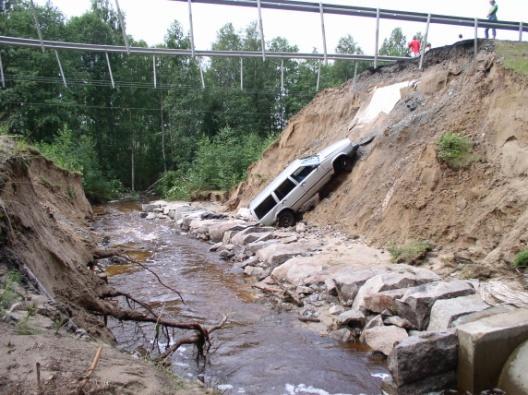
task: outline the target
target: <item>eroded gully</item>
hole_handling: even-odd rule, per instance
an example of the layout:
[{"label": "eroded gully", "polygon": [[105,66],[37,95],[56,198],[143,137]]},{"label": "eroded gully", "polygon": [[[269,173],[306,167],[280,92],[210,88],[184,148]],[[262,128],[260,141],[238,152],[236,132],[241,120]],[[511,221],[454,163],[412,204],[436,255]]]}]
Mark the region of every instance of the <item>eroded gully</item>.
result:
[{"label": "eroded gully", "polygon": [[[182,235],[174,223],[167,221],[147,221],[139,217],[139,207],[132,204],[107,205],[103,214],[99,216],[96,225],[97,231],[106,236],[110,247],[120,246],[128,249],[136,259],[141,259],[167,283],[181,292],[185,300],[183,305],[176,295],[160,285],[151,273],[131,266],[115,266],[108,268],[110,284],[131,294],[163,312],[183,320],[198,320],[210,323],[219,321],[225,313],[229,315],[229,324],[214,334],[212,347],[205,367],[196,365],[194,349],[190,346],[181,347],[172,357],[172,370],[180,376],[198,379],[226,394],[380,394],[381,379],[387,372],[384,366],[370,359],[365,351],[338,343],[311,330],[298,321],[294,312],[279,312],[261,299],[242,275],[230,273],[230,267],[213,253],[208,252],[208,244]],[[151,350],[154,328],[151,324],[140,325],[113,321],[109,323],[121,349],[137,353]]]}]

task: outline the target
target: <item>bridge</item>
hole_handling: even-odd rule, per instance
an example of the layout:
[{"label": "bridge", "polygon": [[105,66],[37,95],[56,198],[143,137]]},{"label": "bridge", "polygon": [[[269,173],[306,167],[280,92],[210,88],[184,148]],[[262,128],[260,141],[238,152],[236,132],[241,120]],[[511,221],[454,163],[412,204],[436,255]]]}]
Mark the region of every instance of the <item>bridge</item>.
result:
[{"label": "bridge", "polygon": [[[108,53],[124,53],[134,55],[153,56],[154,87],[156,88],[156,66],[155,57],[160,56],[182,56],[196,58],[211,57],[223,57],[240,58],[240,74],[242,87],[243,65],[242,58],[281,59],[298,59],[323,61],[334,60],[372,61],[375,68],[381,62],[392,62],[408,58],[397,56],[384,56],[379,54],[379,34],[380,22],[384,19],[424,23],[424,41],[427,42],[430,25],[434,24],[467,27],[474,27],[474,42],[475,54],[478,49],[478,28],[494,28],[498,30],[515,31],[519,33],[519,41],[522,41],[524,32],[528,31],[528,23],[511,21],[491,21],[484,19],[374,8],[290,0],[166,0],[188,3],[190,49],[179,49],[148,47],[135,47],[129,45],[124,18],[118,0],[114,0],[123,36],[124,45],[112,45],[44,40],[33,2],[31,1],[35,28],[38,38],[29,38],[0,36],[0,46],[8,46],[47,49],[54,51],[63,84],[67,87],[67,80],[60,59],[59,50],[96,52],[105,53],[112,87],[115,87]],[[195,47],[192,4],[204,4],[255,8],[261,44],[260,51],[231,51],[200,49]],[[270,51],[266,49],[262,9],[271,9],[283,11],[295,11],[309,13],[318,13],[320,17],[320,26],[323,49],[323,53],[281,52]],[[328,53],[324,18],[326,14],[376,19],[376,26],[374,34],[375,50],[373,54]],[[0,52],[0,82],[4,89],[6,81]],[[424,50],[418,63],[421,70],[423,64]],[[281,80],[283,80],[284,67],[281,61]],[[204,87],[202,68],[200,68],[202,87]],[[319,82],[320,67],[319,66],[317,80]]]}]

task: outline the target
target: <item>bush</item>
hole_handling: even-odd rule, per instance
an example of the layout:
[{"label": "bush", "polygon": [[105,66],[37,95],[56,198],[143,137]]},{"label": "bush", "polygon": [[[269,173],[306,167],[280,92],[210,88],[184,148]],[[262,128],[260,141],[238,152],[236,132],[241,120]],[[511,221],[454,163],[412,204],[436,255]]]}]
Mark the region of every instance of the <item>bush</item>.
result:
[{"label": "bush", "polygon": [[412,241],[404,245],[399,246],[395,245],[391,245],[388,250],[391,255],[392,261],[396,263],[407,263],[411,264],[416,263],[424,258],[432,249],[432,245],[427,241]]},{"label": "bush", "polygon": [[514,268],[524,268],[528,267],[528,249],[526,249],[521,251],[516,255],[512,264]]},{"label": "bush", "polygon": [[450,167],[456,169],[465,167],[472,163],[475,159],[475,157],[472,153],[472,142],[466,137],[453,132],[445,132],[437,142],[437,154],[439,159],[444,162]]},{"label": "bush", "polygon": [[74,136],[73,132],[67,128],[63,128],[58,134],[52,143],[38,143],[36,146],[44,156],[51,160],[57,165],[67,170],[79,173],[83,175],[83,185],[88,198],[93,201],[105,201],[117,197],[122,189],[121,183],[116,180],[109,180],[104,177],[97,159],[97,154],[95,150],[95,145],[90,137],[86,135]]},{"label": "bush", "polygon": [[223,128],[214,138],[203,137],[199,140],[194,159],[189,169],[180,169],[168,172],[160,179],[156,188],[157,193],[167,199],[189,199],[192,192],[207,190],[228,190],[244,179],[249,165],[258,159],[263,151],[271,142],[274,137],[263,138],[253,133],[245,135],[240,135],[230,128]]}]

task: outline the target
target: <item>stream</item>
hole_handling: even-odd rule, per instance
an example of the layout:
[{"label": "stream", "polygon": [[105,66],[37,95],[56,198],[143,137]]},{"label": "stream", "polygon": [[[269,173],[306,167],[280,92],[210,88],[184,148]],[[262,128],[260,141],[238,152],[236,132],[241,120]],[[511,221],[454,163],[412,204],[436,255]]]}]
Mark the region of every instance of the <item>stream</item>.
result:
[{"label": "stream", "polygon": [[[140,217],[140,207],[131,202],[105,205],[95,224],[97,231],[106,237],[107,246],[128,248],[131,256],[147,265],[161,277],[165,283],[179,290],[185,299],[184,305],[174,293],[160,285],[153,275],[137,266],[115,264],[107,269],[110,284],[148,303],[157,310],[183,321],[198,320],[211,324],[220,321],[225,313],[229,315],[229,324],[212,335],[212,345],[206,365],[196,363],[193,346],[182,346],[172,357],[172,370],[180,376],[200,380],[226,394],[271,394],[275,395],[314,394],[320,395],[337,394],[380,394],[382,377],[387,374],[386,366],[368,358],[368,353],[360,348],[339,343],[327,337],[323,337],[298,321],[296,312],[279,312],[260,298],[244,275],[231,273],[229,264],[219,259],[216,254],[208,252],[209,244],[181,234],[176,224],[164,220],[148,221]],[[138,354],[152,350],[155,330],[152,324],[121,323],[110,319],[109,324],[121,349]],[[167,344],[167,339],[162,337],[161,352]],[[175,332],[176,337],[185,333]]]}]

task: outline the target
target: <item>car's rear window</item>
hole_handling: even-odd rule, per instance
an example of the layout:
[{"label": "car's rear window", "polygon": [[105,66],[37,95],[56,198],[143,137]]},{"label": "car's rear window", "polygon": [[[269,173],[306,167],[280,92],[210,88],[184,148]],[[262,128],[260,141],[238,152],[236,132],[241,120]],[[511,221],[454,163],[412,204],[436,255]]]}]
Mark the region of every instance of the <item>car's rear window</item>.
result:
[{"label": "car's rear window", "polygon": [[295,185],[291,180],[287,178],[275,191],[275,194],[279,200],[281,200],[285,198],[288,194],[295,186]]},{"label": "car's rear window", "polygon": [[256,207],[254,211],[257,216],[258,219],[260,219],[266,215],[270,210],[274,208],[277,203],[274,198],[270,195],[260,204]]},{"label": "car's rear window", "polygon": [[292,176],[297,182],[300,182],[304,180],[316,167],[317,166],[305,166],[298,168],[292,175]]}]

